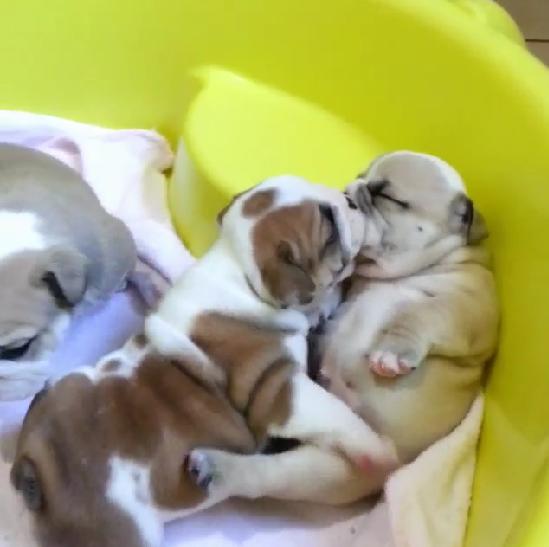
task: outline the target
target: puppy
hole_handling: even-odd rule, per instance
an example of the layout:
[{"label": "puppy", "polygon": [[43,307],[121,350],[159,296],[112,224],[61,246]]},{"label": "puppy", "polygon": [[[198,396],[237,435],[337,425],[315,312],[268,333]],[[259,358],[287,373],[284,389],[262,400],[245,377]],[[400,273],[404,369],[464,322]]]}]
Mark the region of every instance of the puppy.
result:
[{"label": "puppy", "polygon": [[[42,547],[102,546],[151,547],[161,544],[162,522],[200,509],[232,495],[271,495],[286,498],[340,503],[356,496],[356,492],[334,490],[333,475],[355,476],[374,475],[377,466],[394,460],[394,447],[378,436],[343,403],[309,380],[305,373],[306,335],[311,319],[319,316],[324,300],[353,267],[353,259],[364,239],[365,221],[361,212],[350,207],[341,193],[318,187],[293,176],[272,179],[237,197],[220,218],[220,237],[209,252],[187,271],[146,322],[146,336],[138,336],[96,366],[66,376],[36,398],[25,419],[12,471],[12,481],[34,516],[37,536]],[[257,475],[262,458],[272,458],[258,453],[272,436],[300,440],[301,446],[283,455],[280,472],[286,477],[281,483]],[[292,481],[305,471],[309,480]]]},{"label": "puppy", "polygon": [[3,304],[0,313],[0,400],[24,398],[41,389],[47,376],[46,361],[67,327],[70,316],[77,307],[101,301],[122,286],[136,265],[136,250],[131,235],[123,224],[104,210],[91,189],[77,173],[60,162],[40,152],[9,144],[0,144],[0,229],[3,234],[0,246],[0,299]]},{"label": "puppy", "polygon": [[[368,467],[367,478],[376,474],[374,462],[382,467],[393,462],[392,446],[358,423],[356,416],[307,377],[307,333],[323,316],[328,316],[338,300],[340,282],[352,273],[355,257],[363,241],[376,239],[373,229],[352,201],[339,192],[293,177],[274,177],[236,198],[219,217],[221,236],[213,248],[170,292],[147,322],[147,334],[164,353],[175,353],[181,342],[175,334],[184,333],[204,354],[204,358],[216,366],[209,374],[219,376],[219,368],[234,372],[235,383],[229,383],[227,388],[239,411],[244,413],[260,445],[268,438],[298,439],[305,445],[279,457],[279,471],[275,483],[263,471],[263,463],[272,457],[263,455],[241,456],[218,450],[195,449],[189,457],[199,479],[212,498],[265,496],[314,502],[343,503],[356,498],[356,489],[338,490],[318,479],[329,467],[346,474],[356,473],[358,467]],[[245,374],[236,372],[240,368],[268,377],[266,370],[274,364],[290,373],[290,384],[281,392],[268,392],[269,399],[283,397],[286,402],[274,415],[262,410],[255,419],[248,400],[240,397],[239,390],[250,381]],[[333,449],[343,452],[357,465],[351,465]],[[304,465],[310,472],[303,476]]]},{"label": "puppy", "polygon": [[407,152],[396,152],[381,157],[347,190],[368,217],[378,223],[383,234],[378,246],[365,245],[362,249],[347,302],[329,328],[322,368],[323,375],[328,378],[330,389],[360,415],[378,432],[394,441],[401,462],[409,462],[428,446],[451,431],[463,418],[480,388],[483,367],[496,351],[498,327],[498,307],[494,282],[486,252],[479,244],[487,235],[483,220],[467,196],[461,177],[450,165],[435,157]]}]

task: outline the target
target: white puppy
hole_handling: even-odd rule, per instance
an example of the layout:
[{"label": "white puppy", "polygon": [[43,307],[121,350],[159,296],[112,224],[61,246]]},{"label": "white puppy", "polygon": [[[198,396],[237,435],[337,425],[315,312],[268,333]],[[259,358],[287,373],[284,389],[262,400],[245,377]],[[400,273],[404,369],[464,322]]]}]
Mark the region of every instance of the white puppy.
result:
[{"label": "white puppy", "polygon": [[346,303],[331,326],[326,342],[322,371],[329,381],[331,391],[344,400],[378,432],[395,441],[400,461],[408,462],[434,441],[448,433],[461,421],[480,388],[483,368],[496,350],[498,323],[498,308],[494,283],[487,254],[478,243],[487,235],[483,221],[466,194],[462,179],[454,169],[438,158],[409,152],[395,152],[378,158],[372,165],[347,191],[370,218],[375,218],[383,233],[380,245],[364,245]]}]

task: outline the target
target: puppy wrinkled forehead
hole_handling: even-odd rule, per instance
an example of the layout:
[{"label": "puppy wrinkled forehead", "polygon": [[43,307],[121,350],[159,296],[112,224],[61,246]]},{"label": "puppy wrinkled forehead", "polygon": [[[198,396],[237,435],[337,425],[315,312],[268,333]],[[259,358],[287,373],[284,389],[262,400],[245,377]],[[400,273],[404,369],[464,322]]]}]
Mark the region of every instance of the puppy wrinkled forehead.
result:
[{"label": "puppy wrinkled forehead", "polygon": [[249,216],[255,213],[263,213],[268,210],[291,206],[313,201],[321,203],[330,203],[343,204],[345,199],[341,192],[335,189],[311,182],[301,177],[290,175],[281,175],[267,179],[249,191],[241,195],[242,209],[243,216]]},{"label": "puppy wrinkled forehead", "polygon": [[465,185],[461,176],[450,164],[440,158],[427,154],[405,151],[397,151],[380,156],[374,160],[366,172],[359,175],[359,179],[367,183],[383,181],[394,183],[404,183],[420,187],[428,185],[443,186],[455,192],[466,192]]}]

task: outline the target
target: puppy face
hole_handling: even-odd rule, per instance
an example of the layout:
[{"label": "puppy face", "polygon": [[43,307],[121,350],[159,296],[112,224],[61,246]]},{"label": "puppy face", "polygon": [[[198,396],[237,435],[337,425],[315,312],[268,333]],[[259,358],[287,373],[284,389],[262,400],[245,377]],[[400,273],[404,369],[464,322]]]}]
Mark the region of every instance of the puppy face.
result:
[{"label": "puppy face", "polygon": [[350,273],[354,259],[364,238],[366,220],[354,203],[338,191],[316,185],[297,177],[283,176],[269,179],[247,192],[238,196],[226,210],[221,220],[221,237],[229,242],[242,264],[249,284],[262,299],[278,307],[309,309],[319,304],[330,290]]},{"label": "puppy face", "polygon": [[381,157],[346,190],[365,213],[375,218],[383,234],[379,245],[364,245],[361,251],[361,258],[381,264],[381,259],[416,254],[417,258],[423,255],[431,261],[439,259],[453,248],[478,242],[487,236],[483,219],[474,208],[471,200],[467,197],[462,179],[452,167],[436,157],[409,152],[395,152]]},{"label": "puppy face", "polygon": [[244,452],[251,450],[252,437],[241,417],[228,402],[184,372],[186,363],[136,349],[137,362],[128,360],[128,354],[108,357],[96,368],[69,375],[36,396],[26,416],[19,438],[11,475],[12,483],[33,515],[36,536],[41,547],[152,547],[161,545],[162,529],[158,511],[191,511],[205,501],[205,495],[185,468],[185,454],[197,446],[209,446]]},{"label": "puppy face", "polygon": [[36,396],[26,417],[18,443],[17,453],[11,475],[12,485],[20,494],[25,504],[33,516],[36,539],[42,547],[84,545],[82,546],[127,544],[132,547],[144,546],[135,523],[117,507],[107,501],[105,494],[109,477],[107,444],[103,438],[104,430],[100,414],[93,418],[93,406],[99,411],[102,405],[89,380],[82,376],[71,375],[46,392],[45,390]]},{"label": "puppy face", "polygon": [[64,318],[72,307],[81,299],[85,289],[85,260],[78,252],[62,248],[56,248],[43,251],[25,251],[11,255],[0,262],[0,299],[3,303],[0,313],[0,360],[13,361],[43,359],[55,346],[61,325],[60,318]]}]

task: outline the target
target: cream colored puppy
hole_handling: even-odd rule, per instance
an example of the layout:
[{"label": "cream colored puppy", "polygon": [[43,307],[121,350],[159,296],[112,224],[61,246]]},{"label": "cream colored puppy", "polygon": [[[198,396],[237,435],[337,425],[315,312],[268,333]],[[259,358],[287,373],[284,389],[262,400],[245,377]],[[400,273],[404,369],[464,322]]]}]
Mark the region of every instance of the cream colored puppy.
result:
[{"label": "cream colored puppy", "polygon": [[460,175],[449,165],[436,157],[408,152],[395,152],[378,158],[347,190],[367,216],[375,218],[383,233],[380,245],[364,245],[346,303],[329,329],[321,371],[329,380],[330,389],[360,415],[378,432],[394,440],[401,462],[408,462],[429,445],[452,430],[463,418],[480,388],[483,369],[496,350],[498,323],[498,307],[494,282],[486,252],[479,244],[487,235],[484,223],[468,197]]}]

